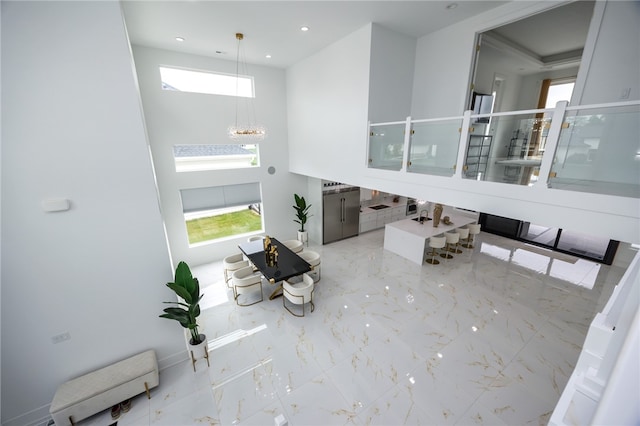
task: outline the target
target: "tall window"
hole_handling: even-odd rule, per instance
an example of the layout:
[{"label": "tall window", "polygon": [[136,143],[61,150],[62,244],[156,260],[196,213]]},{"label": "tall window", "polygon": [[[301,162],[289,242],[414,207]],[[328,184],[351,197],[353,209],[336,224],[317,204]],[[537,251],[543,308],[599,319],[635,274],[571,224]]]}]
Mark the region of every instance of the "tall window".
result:
[{"label": "tall window", "polygon": [[188,70],[176,68],[163,67],[159,67],[161,76],[162,88],[164,90],[231,96],[247,97],[249,98],[254,97],[254,89],[253,78],[248,76],[240,76],[218,73]]},{"label": "tall window", "polygon": [[259,166],[258,144],[212,144],[210,145],[174,145],[173,150],[176,172],[182,172],[244,168],[255,167]]},{"label": "tall window", "polygon": [[182,206],[190,246],[247,234],[262,232],[264,228],[262,214],[262,207],[259,182],[251,183],[187,189],[180,190]]}]

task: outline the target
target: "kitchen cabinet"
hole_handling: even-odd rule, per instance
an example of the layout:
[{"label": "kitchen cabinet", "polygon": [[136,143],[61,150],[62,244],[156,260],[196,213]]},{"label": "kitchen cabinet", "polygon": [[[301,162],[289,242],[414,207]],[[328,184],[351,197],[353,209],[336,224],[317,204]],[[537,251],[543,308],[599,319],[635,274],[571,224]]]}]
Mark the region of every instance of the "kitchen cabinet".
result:
[{"label": "kitchen cabinet", "polygon": [[347,191],[332,193],[325,193],[323,196],[323,244],[358,235],[359,231],[360,199],[360,195],[359,188],[351,188]]},{"label": "kitchen cabinet", "polygon": [[360,233],[366,232],[371,230],[376,229],[377,213],[366,213],[360,215],[360,220],[359,227]]},{"label": "kitchen cabinet", "polygon": [[406,205],[402,203],[402,205],[376,211],[372,212],[365,212],[360,214],[360,233],[361,233],[376,229],[383,228],[386,224],[402,220],[406,218]]}]

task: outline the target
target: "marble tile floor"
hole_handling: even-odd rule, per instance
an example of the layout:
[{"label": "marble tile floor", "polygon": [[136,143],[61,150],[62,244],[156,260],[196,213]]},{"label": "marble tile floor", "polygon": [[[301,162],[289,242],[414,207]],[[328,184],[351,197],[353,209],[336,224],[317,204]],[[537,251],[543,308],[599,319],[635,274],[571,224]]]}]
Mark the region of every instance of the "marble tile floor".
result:
[{"label": "marble tile floor", "polygon": [[[322,254],[322,277],[314,292],[315,311],[300,319],[291,315],[282,307],[282,298],[269,300],[271,285],[263,283],[264,302],[248,307],[238,307],[223,280],[221,261],[192,268],[205,293],[200,324],[209,339],[211,367],[198,360],[195,374],[187,361],[160,371],[160,386],[153,390],[150,401],[143,394],[134,400],[131,411],[122,415],[117,425],[274,425],[274,419],[282,414],[290,425],[471,425],[475,424],[502,425],[546,424],[575,365],[590,322],[603,307],[624,270],[549,251],[485,233],[478,235],[474,248],[438,265],[417,265],[383,249],[382,229],[328,245],[308,247]],[[112,425],[108,410],[80,423],[84,425]]]}]

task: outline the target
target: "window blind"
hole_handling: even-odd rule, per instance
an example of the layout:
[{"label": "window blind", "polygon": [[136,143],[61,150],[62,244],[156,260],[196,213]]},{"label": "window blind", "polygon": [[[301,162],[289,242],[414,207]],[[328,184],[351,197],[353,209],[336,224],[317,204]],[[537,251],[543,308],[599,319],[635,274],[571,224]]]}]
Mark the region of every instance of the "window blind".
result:
[{"label": "window blind", "polygon": [[220,186],[210,187],[184,189],[180,190],[183,209],[184,213],[216,209],[261,203],[260,184],[256,182],[250,183]]}]

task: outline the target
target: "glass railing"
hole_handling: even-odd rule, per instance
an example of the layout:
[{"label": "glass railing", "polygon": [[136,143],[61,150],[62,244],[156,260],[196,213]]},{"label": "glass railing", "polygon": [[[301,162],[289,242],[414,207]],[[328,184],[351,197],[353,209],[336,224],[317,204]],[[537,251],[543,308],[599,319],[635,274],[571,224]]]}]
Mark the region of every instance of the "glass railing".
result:
[{"label": "glass railing", "polygon": [[521,114],[507,113],[484,117],[471,117],[471,121],[462,178],[522,185],[532,185],[537,181],[551,121],[549,113],[554,111],[536,110],[536,112]]},{"label": "glass railing", "polygon": [[550,188],[586,192],[590,192],[640,198],[640,104],[614,107],[578,108],[568,108],[562,125],[548,184]]},{"label": "glass railing", "polygon": [[405,141],[405,122],[372,124],[371,123],[369,137],[369,150],[368,167],[372,168],[398,171],[402,169]]},{"label": "glass railing", "polygon": [[[469,110],[461,117],[421,120],[408,119],[402,122],[370,124],[368,168],[412,173],[526,186],[542,186],[547,188],[640,198],[640,100],[598,105],[567,107],[567,102],[559,102],[556,108],[474,115]],[[405,134],[406,128],[411,128],[410,134]]]},{"label": "glass railing", "polygon": [[409,157],[407,165],[407,172],[445,176],[453,176],[456,167],[462,122],[462,118],[455,118],[435,121],[429,120],[413,121],[409,145]]}]

